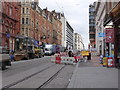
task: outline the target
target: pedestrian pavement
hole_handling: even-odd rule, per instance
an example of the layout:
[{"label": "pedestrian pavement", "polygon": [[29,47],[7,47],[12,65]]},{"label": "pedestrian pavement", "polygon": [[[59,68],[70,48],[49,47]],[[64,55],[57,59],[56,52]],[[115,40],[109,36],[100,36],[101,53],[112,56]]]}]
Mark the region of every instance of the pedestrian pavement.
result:
[{"label": "pedestrian pavement", "polygon": [[110,68],[104,67],[100,64],[99,59],[99,57],[97,56],[93,57],[92,56],[92,60],[88,60],[87,62],[78,62],[76,66],[76,68],[73,74],[69,84],[67,88],[101,88],[103,90],[103,88],[109,88],[109,90],[117,90],[118,88],[118,69],[114,68]]}]

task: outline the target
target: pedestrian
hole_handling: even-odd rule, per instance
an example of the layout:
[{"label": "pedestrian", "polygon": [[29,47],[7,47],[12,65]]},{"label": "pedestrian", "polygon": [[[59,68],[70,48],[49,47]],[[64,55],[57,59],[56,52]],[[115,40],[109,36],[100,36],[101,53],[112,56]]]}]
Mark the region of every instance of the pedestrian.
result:
[{"label": "pedestrian", "polygon": [[10,60],[13,61],[14,61],[14,51],[12,49],[10,52]]},{"label": "pedestrian", "polygon": [[101,59],[99,59],[101,64],[103,64],[103,55],[101,53],[100,58]]},{"label": "pedestrian", "polygon": [[91,53],[89,53],[88,58],[88,60],[91,60]]}]

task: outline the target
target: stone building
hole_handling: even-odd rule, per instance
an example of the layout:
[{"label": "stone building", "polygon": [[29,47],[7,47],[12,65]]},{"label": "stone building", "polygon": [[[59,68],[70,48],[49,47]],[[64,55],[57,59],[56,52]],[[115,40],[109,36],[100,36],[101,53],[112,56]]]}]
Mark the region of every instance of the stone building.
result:
[{"label": "stone building", "polygon": [[74,50],[75,50],[79,51],[77,50],[82,51],[80,50],[84,49],[84,46],[82,38],[80,34],[76,33],[74,33]]}]

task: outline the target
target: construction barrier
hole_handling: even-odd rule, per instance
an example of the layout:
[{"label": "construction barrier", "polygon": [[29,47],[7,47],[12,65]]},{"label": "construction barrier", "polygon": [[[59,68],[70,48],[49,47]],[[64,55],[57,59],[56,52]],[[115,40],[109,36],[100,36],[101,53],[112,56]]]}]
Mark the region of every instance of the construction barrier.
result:
[{"label": "construction barrier", "polygon": [[113,67],[114,66],[114,62],[112,57],[108,57],[107,61],[108,67]]},{"label": "construction barrier", "polygon": [[80,60],[80,56],[78,56],[70,57],[59,54],[55,54],[51,59],[51,62],[58,64],[72,64],[76,63]]},{"label": "construction barrier", "polygon": [[103,57],[103,66],[107,66],[107,57]]},{"label": "construction barrier", "polygon": [[79,56],[74,56],[75,61],[78,62],[79,61],[81,57]]},{"label": "construction barrier", "polygon": [[51,62],[55,63],[56,59],[56,56],[61,56],[59,54],[55,54],[53,57],[52,55]]},{"label": "construction barrier", "polygon": [[55,59],[56,60],[54,55],[51,59],[51,62],[55,63]]},{"label": "construction barrier", "polygon": [[74,64],[75,60],[75,58],[73,57],[61,57],[61,63],[64,64]]},{"label": "construction barrier", "polygon": [[55,59],[56,59],[55,62],[57,64],[61,64],[61,57],[60,56],[56,56]]}]

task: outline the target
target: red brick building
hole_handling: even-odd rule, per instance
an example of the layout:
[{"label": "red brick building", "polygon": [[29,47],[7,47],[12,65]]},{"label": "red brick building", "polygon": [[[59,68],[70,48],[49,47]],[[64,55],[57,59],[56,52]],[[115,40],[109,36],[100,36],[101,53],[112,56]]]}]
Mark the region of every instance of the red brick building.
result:
[{"label": "red brick building", "polygon": [[20,30],[20,7],[18,2],[4,2],[4,0],[3,1],[2,3],[1,1],[2,8],[0,12],[0,17],[1,15],[0,20],[0,30],[1,28],[0,32],[0,36],[2,36],[2,38],[0,38],[1,39],[0,42],[0,46],[7,48],[9,50],[14,50],[14,40],[16,35],[19,34]]}]

